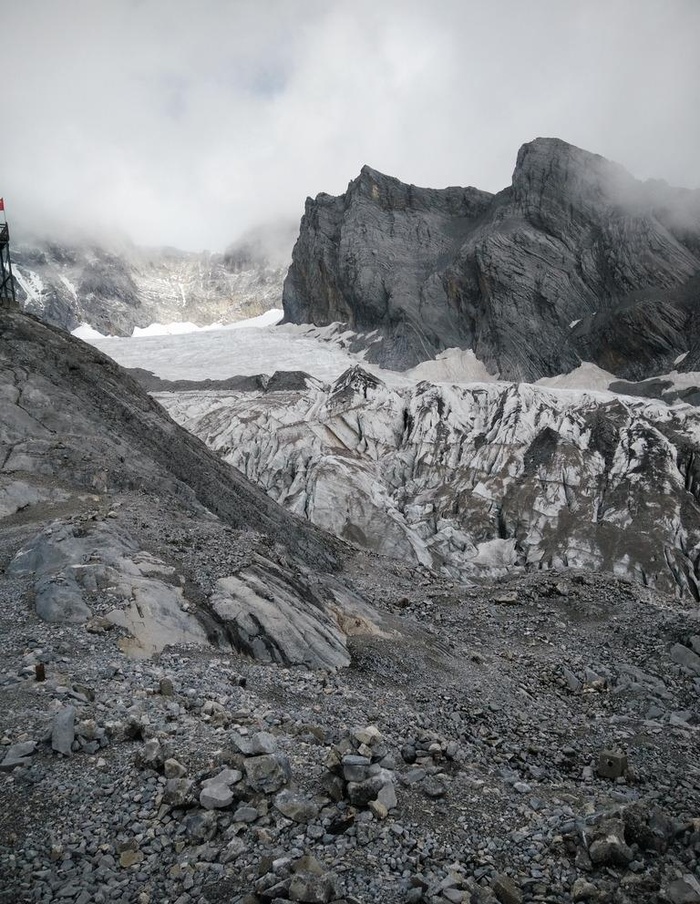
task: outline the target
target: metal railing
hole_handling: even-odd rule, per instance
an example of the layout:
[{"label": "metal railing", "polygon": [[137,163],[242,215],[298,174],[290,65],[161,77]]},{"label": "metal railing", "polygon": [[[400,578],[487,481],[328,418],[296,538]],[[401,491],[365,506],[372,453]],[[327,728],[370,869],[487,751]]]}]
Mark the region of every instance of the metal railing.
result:
[{"label": "metal railing", "polygon": [[0,223],[0,303],[5,302],[11,302],[16,305],[15,288],[9,251],[9,228],[7,223]]}]

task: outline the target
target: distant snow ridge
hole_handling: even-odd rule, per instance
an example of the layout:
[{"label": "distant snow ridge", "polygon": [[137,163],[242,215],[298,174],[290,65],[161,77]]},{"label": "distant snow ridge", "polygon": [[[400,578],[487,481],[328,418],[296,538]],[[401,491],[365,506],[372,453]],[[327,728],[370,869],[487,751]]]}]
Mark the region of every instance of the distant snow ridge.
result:
[{"label": "distant snow ridge", "polygon": [[348,540],[381,553],[424,564],[459,579],[500,575],[513,570],[567,567],[602,569],[698,600],[700,564],[700,412],[688,406],[676,406],[594,392],[559,391],[522,384],[498,383],[457,386],[429,384],[391,388],[361,367],[353,367],[329,386],[307,379],[305,388],[273,389],[280,381],[271,380],[268,390],[245,393],[192,392],[157,395],[175,419],[197,435],[289,509]]},{"label": "distant snow ridge", "polygon": [[281,309],[282,286],[294,235],[285,233],[274,240],[288,244],[286,257],[282,249],[266,250],[263,240],[234,246],[223,254],[186,252],[171,248],[147,249],[123,242],[117,248],[86,242],[61,243],[44,240],[16,244],[13,249],[13,271],[17,279],[18,297],[23,309],[56,326],[73,332],[85,324],[102,335],[130,336],[136,330],[154,332],[152,324],[169,325],[189,323],[190,329],[216,323],[225,324],[258,316],[273,308]]}]

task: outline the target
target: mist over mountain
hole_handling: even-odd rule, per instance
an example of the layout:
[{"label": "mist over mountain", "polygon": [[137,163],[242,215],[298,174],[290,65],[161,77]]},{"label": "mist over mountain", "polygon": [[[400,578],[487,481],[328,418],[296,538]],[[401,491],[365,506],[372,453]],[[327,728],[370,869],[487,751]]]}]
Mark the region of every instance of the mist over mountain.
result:
[{"label": "mist over mountain", "polygon": [[70,331],[85,323],[104,335],[130,335],[135,328],[144,328],[154,323],[190,322],[200,327],[219,322],[224,324],[254,316],[281,305],[281,289],[296,231],[294,223],[276,223],[251,230],[234,242],[222,253],[193,253],[171,248],[146,248],[135,245],[126,239],[93,241],[72,236],[65,243],[56,238],[28,239],[13,244],[12,255],[18,300],[24,309],[45,321]]},{"label": "mist over mountain", "polygon": [[690,370],[700,368],[700,335],[697,314],[700,299],[700,192],[672,188],[659,181],[638,182],[620,166],[558,139],[540,138],[520,148],[511,186],[494,195],[471,188],[425,189],[405,184],[365,166],[342,196],[321,195],[308,200],[282,297],[286,322],[326,324],[339,320],[367,338],[358,337],[357,347],[367,347],[367,360],[401,370],[433,357],[448,347],[472,349],[492,373],[506,379],[531,381],[569,371],[588,360],[625,379],[639,379],[670,371],[677,365]]}]

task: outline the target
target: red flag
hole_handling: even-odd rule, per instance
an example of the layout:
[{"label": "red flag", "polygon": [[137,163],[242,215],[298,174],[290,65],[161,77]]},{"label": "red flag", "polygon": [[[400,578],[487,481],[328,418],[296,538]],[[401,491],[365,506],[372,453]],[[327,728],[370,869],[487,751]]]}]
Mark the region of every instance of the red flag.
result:
[{"label": "red flag", "polygon": [[4,211],[4,198],[0,198],[0,211]]}]

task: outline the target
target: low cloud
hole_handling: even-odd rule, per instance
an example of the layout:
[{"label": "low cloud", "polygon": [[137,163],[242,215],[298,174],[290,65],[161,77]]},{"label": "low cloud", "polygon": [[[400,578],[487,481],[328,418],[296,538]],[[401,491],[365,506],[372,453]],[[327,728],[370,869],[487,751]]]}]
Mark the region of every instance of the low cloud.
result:
[{"label": "low cloud", "polygon": [[656,177],[695,189],[699,184],[697,149],[700,145],[700,4],[695,0],[597,0],[575,5],[554,0],[474,2],[467,0],[381,0],[198,0],[24,0],[3,9],[3,134],[0,140],[0,194],[5,196],[10,218],[21,230],[54,231],[64,222],[88,231],[126,233],[139,243],[221,250],[244,231],[268,220],[301,217],[305,197],[323,191],[339,194],[365,163],[410,182],[426,185],[471,184],[494,192],[508,184],[519,145],[539,135],[556,136],[620,162],[638,178]]}]

